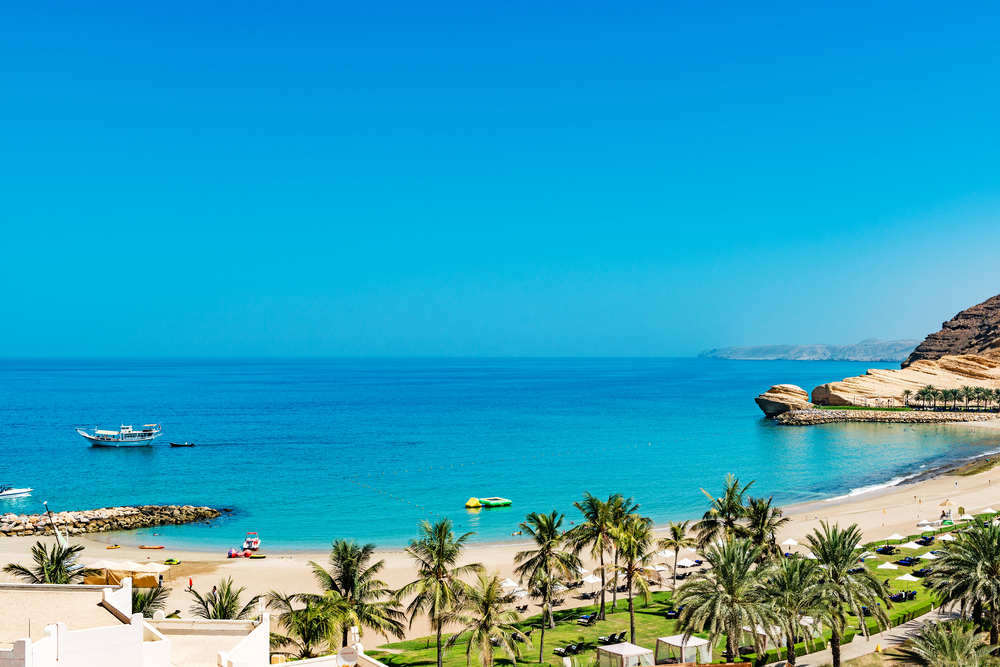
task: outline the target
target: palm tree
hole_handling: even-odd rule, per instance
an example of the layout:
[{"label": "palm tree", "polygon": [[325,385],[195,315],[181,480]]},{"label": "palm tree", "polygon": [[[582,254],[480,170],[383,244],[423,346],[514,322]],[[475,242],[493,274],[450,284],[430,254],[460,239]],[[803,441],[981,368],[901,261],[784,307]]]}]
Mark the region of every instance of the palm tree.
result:
[{"label": "palm tree", "polygon": [[910,397],[914,394],[910,389],[905,389],[902,393],[903,402],[905,406],[910,406]]},{"label": "palm tree", "polygon": [[929,397],[929,392],[927,388],[923,387],[917,391],[916,396],[921,402],[921,407],[926,408]]},{"label": "palm tree", "polygon": [[82,583],[85,577],[102,575],[102,571],[85,567],[77,562],[84,548],[81,544],[64,547],[57,543],[53,545],[51,552],[43,542],[39,541],[30,549],[35,566],[29,568],[18,564],[7,564],[2,570],[19,578],[28,583],[37,584],[69,584]]},{"label": "palm tree", "polygon": [[546,625],[555,626],[551,611],[552,592],[557,580],[571,578],[581,566],[580,559],[574,554],[563,549],[564,539],[560,532],[565,517],[554,510],[549,514],[530,513],[520,525],[521,530],[534,540],[536,549],[515,553],[514,562],[517,566],[514,571],[523,581],[527,579],[531,586],[539,588],[542,595],[542,617],[539,662],[543,662],[544,652],[544,640]]},{"label": "palm tree", "polygon": [[984,667],[995,662],[989,654],[996,646],[983,643],[982,637],[967,623],[959,621],[937,623],[928,623],[921,630],[919,634],[900,647],[897,653],[888,655],[890,660],[901,662],[920,667]]},{"label": "palm tree", "polygon": [[132,605],[132,613],[140,613],[145,617],[151,617],[155,611],[159,611],[165,608],[166,601],[172,589],[160,587],[155,587],[151,588],[133,588],[131,593]]},{"label": "palm tree", "polygon": [[772,506],[773,495],[766,499],[749,497],[744,514],[747,523],[745,530],[748,537],[754,544],[763,545],[762,558],[781,558],[782,550],[777,546],[776,537],[778,531],[791,521],[789,517],[783,517],[781,508]]},{"label": "palm tree", "polygon": [[458,566],[457,562],[468,541],[475,533],[468,532],[456,537],[452,529],[452,522],[448,519],[443,519],[433,524],[426,521],[421,522],[419,529],[421,537],[411,541],[406,551],[417,564],[418,578],[396,592],[396,600],[415,595],[406,610],[410,617],[410,628],[418,615],[426,614],[436,632],[437,667],[442,667],[443,655],[442,630],[449,614],[455,610],[470,588],[460,577],[482,571],[484,567],[478,563]]},{"label": "palm tree", "polygon": [[937,389],[932,385],[927,385],[920,391],[923,391],[925,396],[925,401],[932,400],[936,401]]},{"label": "palm tree", "polygon": [[667,531],[667,537],[660,540],[658,546],[662,549],[671,549],[674,553],[674,565],[672,569],[672,575],[673,587],[676,591],[676,574],[679,551],[684,548],[690,548],[696,545],[696,540],[688,536],[690,521],[686,521],[679,523],[670,521]]},{"label": "palm tree", "polygon": [[828,606],[823,597],[820,570],[814,561],[801,558],[781,559],[765,573],[766,595],[773,604],[779,620],[779,624],[785,636],[787,652],[786,660],[788,667],[794,667],[796,663],[795,643],[798,636],[803,636],[812,641],[812,628],[803,623],[803,617],[811,617],[816,621],[827,615]]},{"label": "palm tree", "polygon": [[583,502],[575,502],[574,506],[580,511],[584,518],[584,523],[569,530],[566,537],[577,555],[586,548],[590,546],[590,557],[599,560],[601,581],[601,597],[598,619],[605,620],[606,585],[604,567],[605,554],[613,551],[613,542],[610,531],[613,525],[613,507],[623,500],[622,494],[612,494],[606,503],[588,492],[584,492]]},{"label": "palm tree", "polygon": [[[824,594],[830,605],[832,667],[840,667],[841,661],[840,646],[846,623],[845,609],[863,619],[862,607],[867,607],[880,627],[888,627],[888,616],[886,610],[891,604],[888,599],[889,593],[887,586],[878,580],[872,572],[866,568],[857,571],[859,551],[862,536],[856,524],[842,530],[836,523],[833,527],[823,520],[820,529],[816,529],[813,535],[807,536],[807,541],[819,564],[823,566],[821,575]],[[869,634],[868,624],[863,622],[859,625],[866,638]],[[880,601],[885,603],[885,607],[878,605]]]},{"label": "palm tree", "polygon": [[[712,645],[716,644],[722,635],[726,635],[725,657],[728,663],[736,659],[739,640],[745,626],[771,628],[776,620],[776,615],[767,597],[761,570],[754,567],[761,557],[761,549],[745,539],[730,539],[718,546],[713,545],[704,554],[704,558],[711,568],[706,574],[684,584],[679,588],[675,604],[683,606],[679,619],[679,626],[688,637],[697,632],[707,632]],[[758,655],[764,654],[764,642],[755,631],[754,640]]]},{"label": "palm tree", "polygon": [[[635,502],[632,497],[626,498],[618,494],[610,506],[611,518],[613,526],[621,526],[625,521],[628,516],[639,513],[639,504]],[[612,609],[616,611],[617,607],[618,581],[617,574],[615,574],[612,584]],[[619,557],[618,549],[612,538],[613,552],[613,563],[617,565]]]},{"label": "palm tree", "polygon": [[511,659],[514,664],[521,655],[520,643],[515,640],[520,631],[512,624],[520,620],[520,615],[510,607],[516,599],[511,593],[505,593],[498,574],[489,575],[485,572],[478,572],[477,581],[467,592],[460,605],[449,616],[449,622],[460,624],[463,628],[448,639],[446,646],[450,648],[462,639],[468,637],[466,653],[467,666],[471,666],[473,652],[477,655],[479,664],[483,667],[494,667],[494,649],[498,648]]},{"label": "palm tree", "polygon": [[612,565],[613,572],[624,577],[628,594],[628,607],[630,618],[630,642],[635,643],[635,620],[633,587],[637,587],[639,594],[647,605],[651,599],[650,583],[659,583],[660,579],[658,572],[645,569],[652,560],[653,554],[651,550],[653,543],[652,520],[638,515],[631,515],[619,526],[613,527],[612,532],[619,554],[619,563]]},{"label": "palm tree", "polygon": [[962,614],[971,616],[977,627],[982,628],[982,618],[985,612],[990,616],[990,644],[999,644],[998,625],[1000,621],[1000,528],[991,524],[984,526],[976,524],[958,535],[958,539],[946,545],[926,580],[928,587],[935,591],[945,606],[959,606]]},{"label": "palm tree", "polygon": [[741,486],[738,478],[728,473],[725,482],[722,496],[716,498],[702,488],[701,491],[711,500],[711,506],[700,521],[695,524],[698,535],[699,546],[703,549],[718,538],[743,537],[743,527],[740,523],[745,514],[745,498],[749,488],[753,485],[754,481]]},{"label": "palm tree", "polygon": [[399,601],[392,598],[393,593],[385,582],[376,578],[385,565],[385,559],[369,565],[376,548],[374,544],[357,545],[354,541],[337,540],[332,543],[332,550],[329,558],[330,570],[326,570],[315,562],[310,563],[321,588],[326,591],[334,591],[344,598],[349,607],[349,612],[343,623],[342,634],[342,646],[348,646],[348,632],[351,626],[357,626],[362,634],[366,627],[386,636],[391,636],[401,639],[405,636],[402,620],[406,617],[401,610]]},{"label": "palm tree", "polygon": [[254,596],[245,605],[241,605],[241,597],[245,590],[245,587],[234,588],[232,577],[221,580],[216,590],[202,595],[190,586],[186,590],[195,598],[195,602],[190,608],[190,612],[196,617],[205,619],[222,620],[241,620],[250,618],[254,615],[260,595]]},{"label": "palm tree", "polygon": [[[277,654],[302,659],[318,657],[334,646],[342,628],[351,613],[348,601],[335,591],[329,591],[322,595],[308,594],[285,595],[271,590],[267,595],[268,608],[279,611],[276,619],[278,626],[287,634],[270,633],[270,646]],[[292,650],[281,652],[276,649],[289,648]],[[295,607],[298,602],[304,603],[304,607]]]},{"label": "palm tree", "polygon": [[963,386],[958,390],[959,398],[964,399],[966,411],[968,408],[969,399],[973,398],[974,394],[973,388],[969,386]]}]

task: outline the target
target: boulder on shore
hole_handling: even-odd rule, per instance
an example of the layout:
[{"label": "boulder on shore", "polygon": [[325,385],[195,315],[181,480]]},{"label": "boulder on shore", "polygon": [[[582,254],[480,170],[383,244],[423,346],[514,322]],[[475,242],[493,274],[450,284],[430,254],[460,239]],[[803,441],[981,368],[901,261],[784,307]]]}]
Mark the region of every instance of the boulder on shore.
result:
[{"label": "boulder on shore", "polygon": [[809,400],[809,394],[799,386],[788,384],[779,384],[771,387],[768,391],[761,394],[755,398],[755,402],[768,417],[773,417],[791,410],[806,409],[813,407]]}]

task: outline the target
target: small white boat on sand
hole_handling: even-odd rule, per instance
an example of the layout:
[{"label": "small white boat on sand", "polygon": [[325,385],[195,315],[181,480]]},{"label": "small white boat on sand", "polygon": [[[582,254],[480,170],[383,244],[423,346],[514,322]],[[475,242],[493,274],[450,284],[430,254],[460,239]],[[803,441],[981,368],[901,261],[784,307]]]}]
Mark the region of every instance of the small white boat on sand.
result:
[{"label": "small white boat on sand", "polygon": [[31,488],[14,488],[8,485],[0,485],[0,499],[7,498],[23,497],[29,495],[32,490]]},{"label": "small white boat on sand", "polygon": [[89,441],[93,447],[126,447],[147,446],[152,444],[153,440],[161,435],[161,429],[159,424],[146,424],[139,430],[133,430],[132,426],[121,425],[119,431],[95,430],[92,435],[81,429],[76,429],[79,434]]}]

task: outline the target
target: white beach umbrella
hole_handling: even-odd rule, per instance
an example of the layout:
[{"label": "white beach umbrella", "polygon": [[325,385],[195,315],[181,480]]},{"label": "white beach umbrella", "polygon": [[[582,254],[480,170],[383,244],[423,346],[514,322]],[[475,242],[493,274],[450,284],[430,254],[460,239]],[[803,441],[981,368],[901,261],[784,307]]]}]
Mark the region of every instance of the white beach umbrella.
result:
[{"label": "white beach umbrella", "polygon": [[[933,524],[930,520],[923,519],[919,521],[918,520],[917,526],[920,527],[925,527]],[[905,539],[901,537],[897,539]]]},{"label": "white beach umbrella", "polygon": [[682,548],[679,552],[684,552],[697,553],[697,549],[693,548],[685,547],[686,548]]},{"label": "white beach umbrella", "polygon": [[919,556],[919,558],[927,560],[936,560],[938,557],[932,553],[928,552]]},{"label": "white beach umbrella", "polygon": [[675,552],[669,549],[665,549],[656,553],[655,555],[665,558],[672,558],[675,556]]},{"label": "white beach umbrella", "polygon": [[517,588],[519,584],[509,578],[505,578],[501,583],[502,588]]},{"label": "white beach umbrella", "polygon": [[684,558],[677,562],[678,567],[690,567],[696,564],[688,558]]},{"label": "white beach umbrella", "polygon": [[581,567],[581,568],[576,569],[576,574],[581,577],[585,575],[590,573],[590,571],[586,569]]},{"label": "white beach umbrella", "polygon": [[947,533],[942,535],[937,536],[936,540],[945,541],[953,541],[957,539],[952,535]]},{"label": "white beach umbrella", "polygon": [[918,544],[912,541],[907,543],[899,545],[900,548],[914,549],[918,549],[923,548],[923,545]]},{"label": "white beach umbrella", "polygon": [[107,570],[122,570],[121,562],[106,560],[98,560],[86,566],[89,568]]},{"label": "white beach umbrella", "polygon": [[913,575],[907,573],[895,579],[897,580],[915,582],[919,581],[919,578],[913,576]]},{"label": "white beach umbrella", "polygon": [[975,520],[975,517],[971,515],[967,514],[963,514],[959,516],[959,520],[966,521],[971,521]]},{"label": "white beach umbrella", "polygon": [[810,552],[805,555],[806,560],[807,559],[814,560],[817,560],[817,557],[811,552]]},{"label": "white beach umbrella", "polygon": [[528,591],[521,589],[517,589],[511,592],[513,596],[519,598],[523,598],[528,596]]},{"label": "white beach umbrella", "polygon": [[661,564],[656,564],[652,567],[654,571],[659,572],[667,571],[670,569]]},{"label": "white beach umbrella", "polygon": [[795,540],[791,538],[789,538],[782,542],[780,546],[796,546],[800,544]]},{"label": "white beach umbrella", "polygon": [[906,537],[898,534],[899,533],[894,533],[894,534],[885,539],[887,540],[885,541],[894,540],[902,540],[906,539]]},{"label": "white beach umbrella", "polygon": [[996,510],[991,507],[985,508],[987,509],[982,510],[982,513],[992,514],[996,514],[998,510]]},{"label": "white beach umbrella", "polygon": [[596,584],[601,582],[601,578],[591,574],[581,580],[585,583],[592,584]]},{"label": "white beach umbrella", "polygon": [[879,565],[876,569],[880,569],[893,570],[899,569],[899,566],[886,562],[888,563],[883,563]]},{"label": "white beach umbrella", "polygon": [[553,587],[552,591],[556,593],[560,593],[568,590],[569,589],[565,586],[561,584],[557,584]]}]

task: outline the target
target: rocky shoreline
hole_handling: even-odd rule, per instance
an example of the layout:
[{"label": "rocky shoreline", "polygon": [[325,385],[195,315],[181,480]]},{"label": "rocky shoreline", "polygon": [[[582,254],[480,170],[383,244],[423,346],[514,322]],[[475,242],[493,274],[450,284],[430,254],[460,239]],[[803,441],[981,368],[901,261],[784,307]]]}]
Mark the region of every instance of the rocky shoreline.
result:
[{"label": "rocky shoreline", "polygon": [[52,523],[71,535],[119,530],[128,530],[163,525],[177,525],[212,519],[221,516],[221,512],[210,507],[178,506],[174,505],[164,506],[147,506],[104,508],[92,510],[53,513],[51,523],[48,514],[16,515],[10,512],[0,517],[0,537],[53,535]]},{"label": "rocky shoreline", "polygon": [[775,422],[782,425],[797,426],[850,422],[887,423],[946,423],[988,421],[997,418],[996,414],[908,411],[844,410],[798,409],[785,412],[775,417]]}]

